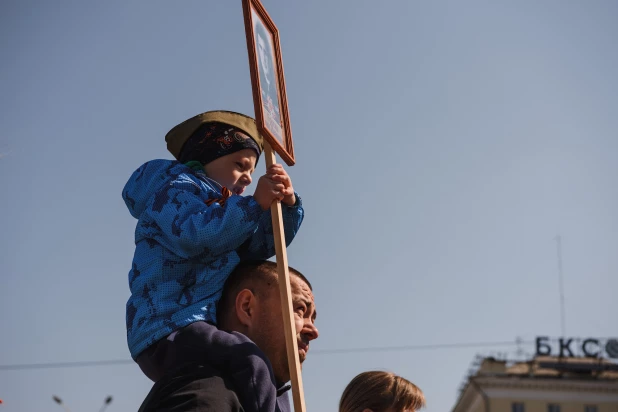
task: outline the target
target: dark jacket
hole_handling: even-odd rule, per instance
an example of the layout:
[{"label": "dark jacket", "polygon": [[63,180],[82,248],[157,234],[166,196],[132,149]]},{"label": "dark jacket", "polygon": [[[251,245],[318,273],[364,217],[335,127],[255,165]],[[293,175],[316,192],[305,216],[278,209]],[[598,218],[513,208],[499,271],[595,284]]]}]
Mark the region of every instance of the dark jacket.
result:
[{"label": "dark jacket", "polygon": [[[188,364],[166,375],[154,385],[141,406],[138,412],[244,412],[237,394],[238,389],[232,384],[230,378],[224,376],[216,369],[207,365]],[[277,389],[277,404],[274,412],[291,412],[288,394],[289,385],[284,385]]]}]

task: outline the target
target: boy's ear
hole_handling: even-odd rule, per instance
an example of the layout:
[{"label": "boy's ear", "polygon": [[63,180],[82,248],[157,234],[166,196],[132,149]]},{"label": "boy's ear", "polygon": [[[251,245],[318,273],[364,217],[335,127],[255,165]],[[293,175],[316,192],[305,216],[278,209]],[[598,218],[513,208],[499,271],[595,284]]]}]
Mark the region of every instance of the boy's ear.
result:
[{"label": "boy's ear", "polygon": [[256,302],[255,296],[251,290],[247,289],[243,289],[237,294],[235,304],[235,309],[238,320],[243,326],[248,327],[252,325],[254,318],[254,309]]}]

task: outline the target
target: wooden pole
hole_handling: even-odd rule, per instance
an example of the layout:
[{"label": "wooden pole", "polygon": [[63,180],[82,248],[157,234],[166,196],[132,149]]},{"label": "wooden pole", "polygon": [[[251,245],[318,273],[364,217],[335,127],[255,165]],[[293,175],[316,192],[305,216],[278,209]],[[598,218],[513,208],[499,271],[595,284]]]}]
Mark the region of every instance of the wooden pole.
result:
[{"label": "wooden pole", "polygon": [[[286,342],[287,356],[292,386],[293,403],[295,412],[306,412],[300,363],[298,353],[298,347],[296,336],[292,303],[291,288],[282,215],[281,203],[277,201],[271,205],[271,210],[276,256],[283,322]],[[266,168],[272,166],[276,161],[275,154],[269,143],[264,141],[264,152],[266,160]]]}]

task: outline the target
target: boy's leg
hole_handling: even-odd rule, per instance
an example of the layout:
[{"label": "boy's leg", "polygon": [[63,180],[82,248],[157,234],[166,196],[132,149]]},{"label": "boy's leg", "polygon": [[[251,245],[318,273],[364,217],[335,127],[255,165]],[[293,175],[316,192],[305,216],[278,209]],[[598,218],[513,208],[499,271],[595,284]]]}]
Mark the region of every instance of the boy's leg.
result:
[{"label": "boy's leg", "polygon": [[143,351],[135,360],[142,371],[146,376],[154,382],[156,382],[170,369],[176,366],[177,362],[175,360],[175,351],[173,347],[173,342],[167,338],[163,338]]},{"label": "boy's leg", "polygon": [[246,412],[272,412],[276,410],[277,399],[276,384],[270,363],[261,350],[248,338],[242,334],[235,332],[230,333],[219,330],[214,326],[200,320],[178,331],[174,338],[173,345],[175,354],[174,359],[177,366],[188,363],[203,363],[220,370],[224,377],[228,377],[235,388],[240,401]]}]

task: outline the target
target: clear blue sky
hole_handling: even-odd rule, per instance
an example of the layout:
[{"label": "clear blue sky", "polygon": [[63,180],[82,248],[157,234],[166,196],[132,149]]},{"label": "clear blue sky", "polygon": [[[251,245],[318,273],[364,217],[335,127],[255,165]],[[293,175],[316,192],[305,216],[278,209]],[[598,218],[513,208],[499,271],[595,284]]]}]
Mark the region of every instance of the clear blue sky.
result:
[{"label": "clear blue sky", "polygon": [[[306,206],[306,221],[289,251],[289,261],[312,279],[318,304],[320,337],[313,345],[303,373],[309,411],[335,411],[341,391],[355,374],[373,368],[391,370],[417,383],[428,395],[428,412],[448,411],[456,401],[458,387],[475,354],[515,349],[498,347],[332,354],[319,352],[335,349],[525,339],[561,333],[555,236],[562,234],[568,336],[615,336],[618,281],[618,79],[618,5],[615,1],[415,2],[404,0],[339,2],[263,0],[280,31],[297,163],[289,172]],[[124,321],[135,222],[122,203],[121,190],[130,173],[146,160],[169,157],[163,135],[177,123],[199,112],[221,108],[253,114],[241,1],[53,2],[12,0],[0,4],[0,365],[128,358]],[[56,393],[75,411],[97,410],[106,394],[115,396],[109,411],[135,411],[151,386],[135,365],[0,372],[0,396],[3,410],[14,412],[60,410],[50,399]]]}]

